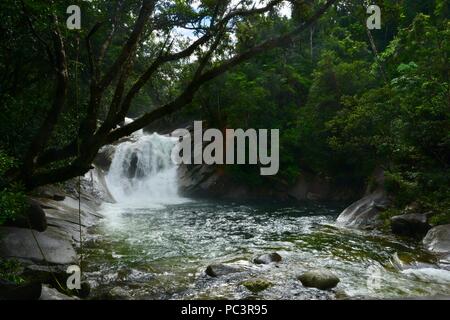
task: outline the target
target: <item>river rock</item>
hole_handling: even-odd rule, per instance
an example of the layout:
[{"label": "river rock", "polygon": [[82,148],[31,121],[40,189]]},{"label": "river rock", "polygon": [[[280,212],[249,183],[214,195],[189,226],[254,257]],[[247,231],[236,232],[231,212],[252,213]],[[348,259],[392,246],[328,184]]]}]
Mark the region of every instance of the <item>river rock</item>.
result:
[{"label": "river rock", "polygon": [[329,271],[320,269],[314,270],[306,272],[299,276],[298,278],[305,287],[312,287],[317,288],[322,290],[326,290],[334,288],[340,282],[339,278]]},{"label": "river rock", "polygon": [[208,276],[215,277],[223,276],[234,273],[241,272],[242,270],[241,268],[234,266],[227,265],[223,264],[214,264],[208,266],[205,271]]},{"label": "river rock", "polygon": [[391,225],[391,230],[394,234],[404,236],[408,236],[412,237],[421,238],[431,229],[431,225],[427,221],[427,214],[411,213],[413,214],[406,214],[395,216],[390,219]]},{"label": "river rock", "polygon": [[278,253],[274,252],[275,253],[264,254],[257,257],[252,261],[257,264],[269,264],[275,262],[279,262],[283,259],[282,258]]},{"label": "river rock", "polygon": [[53,288],[52,288],[47,285],[43,285],[42,288],[42,292],[40,296],[39,300],[77,300],[77,298],[66,295]]},{"label": "river rock", "polygon": [[41,295],[41,284],[37,282],[28,283],[24,284],[17,284],[7,281],[0,279],[0,300],[37,300]]},{"label": "river rock", "polygon": [[272,286],[272,283],[269,281],[261,279],[256,279],[254,280],[250,280],[240,283],[250,291],[255,294],[260,292]]},{"label": "river rock", "polygon": [[450,254],[450,224],[443,225],[437,226],[429,230],[424,239],[423,238],[423,243],[428,250],[437,253]]},{"label": "river rock", "polygon": [[6,227],[7,226],[22,228],[31,228],[41,232],[46,230],[47,226],[47,222],[46,215],[44,211],[38,202],[32,199],[27,199],[27,207],[24,213],[14,218],[14,220],[10,220],[5,223]]},{"label": "river rock", "polygon": [[109,298],[114,299],[126,300],[131,299],[131,296],[129,292],[125,289],[121,287],[113,287],[109,292]]},{"label": "river rock", "polygon": [[337,219],[336,223],[340,226],[352,228],[371,229],[380,226],[382,222],[379,216],[381,212],[385,210],[389,204],[389,199],[384,191],[379,190],[372,193],[353,203],[342,212]]},{"label": "river rock", "polygon": [[[45,232],[34,232],[34,237],[31,229],[25,229],[9,227],[0,227],[0,256],[4,257],[19,258],[42,262],[57,264],[73,264],[78,260],[74,249],[68,236],[59,230],[53,227],[49,227]],[[40,249],[41,248],[45,256],[45,260]]]},{"label": "river rock", "polygon": [[438,263],[440,267],[450,271],[450,224],[447,224],[434,227],[429,230],[423,241],[424,246],[431,252],[438,255],[439,259]]}]

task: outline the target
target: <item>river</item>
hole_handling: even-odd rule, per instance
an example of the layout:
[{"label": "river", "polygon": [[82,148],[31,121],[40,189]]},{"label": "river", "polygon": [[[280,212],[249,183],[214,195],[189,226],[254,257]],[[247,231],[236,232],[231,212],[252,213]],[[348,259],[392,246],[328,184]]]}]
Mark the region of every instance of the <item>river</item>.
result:
[{"label": "river", "polygon": [[[434,268],[434,257],[426,253],[419,243],[375,232],[349,230],[336,227],[333,223],[343,207],[338,204],[298,203],[286,204],[258,203],[241,203],[188,199],[178,196],[176,168],[170,161],[170,150],[175,142],[172,138],[138,132],[134,140],[118,145],[110,171],[106,179],[110,190],[117,202],[103,204],[101,212],[105,217],[99,225],[91,230],[84,249],[84,273],[92,285],[92,298],[161,299],[331,299],[354,298],[393,298],[450,295],[450,272]],[[304,287],[297,278],[302,272],[319,268],[328,269],[341,279],[336,289],[326,291]],[[205,274],[206,266],[223,263],[239,267],[240,272],[213,278]],[[253,263],[254,256],[277,251],[283,258],[278,264],[258,265]],[[241,282],[252,279],[264,279],[272,284],[269,288],[256,294],[244,287]],[[399,260],[408,266],[399,266]]]}]

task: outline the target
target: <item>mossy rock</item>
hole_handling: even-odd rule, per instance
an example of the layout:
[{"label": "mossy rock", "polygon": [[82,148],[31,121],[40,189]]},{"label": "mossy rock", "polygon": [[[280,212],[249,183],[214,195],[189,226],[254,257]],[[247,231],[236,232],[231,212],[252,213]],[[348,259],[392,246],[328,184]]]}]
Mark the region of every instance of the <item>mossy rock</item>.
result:
[{"label": "mossy rock", "polygon": [[334,288],[340,282],[339,278],[330,272],[326,270],[318,269],[319,270],[314,270],[306,272],[299,276],[298,278],[305,287],[312,287],[317,288],[323,290],[328,290]]},{"label": "mossy rock", "polygon": [[246,288],[253,293],[258,293],[268,288],[273,285],[270,281],[259,279],[255,279],[257,280],[248,280],[241,283]]}]

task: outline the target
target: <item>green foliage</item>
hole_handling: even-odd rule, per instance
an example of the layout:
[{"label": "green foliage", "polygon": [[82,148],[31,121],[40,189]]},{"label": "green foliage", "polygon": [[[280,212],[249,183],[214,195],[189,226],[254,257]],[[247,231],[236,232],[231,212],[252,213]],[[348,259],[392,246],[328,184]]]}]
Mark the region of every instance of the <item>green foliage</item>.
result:
[{"label": "green foliage", "polygon": [[22,283],[26,281],[20,276],[20,275],[22,268],[21,264],[17,260],[11,259],[0,259],[0,279],[10,281],[17,284],[21,284]]},{"label": "green foliage", "polygon": [[22,213],[25,208],[25,196],[23,192],[23,188],[19,185],[15,184],[7,185],[5,181],[5,175],[7,171],[15,166],[16,164],[12,158],[7,155],[0,149],[0,187],[0,197],[0,225],[4,223],[6,220],[13,219],[18,215]]},{"label": "green foliage", "polygon": [[[316,24],[297,37],[288,49],[277,49],[262,53],[204,86],[188,109],[181,111],[180,118],[205,120],[211,128],[280,128],[280,171],[276,177],[260,177],[258,166],[229,166],[224,169],[235,180],[253,187],[273,185],[274,181],[287,185],[293,184],[301,172],[308,172],[348,186],[361,188],[368,181],[374,168],[381,165],[387,168],[387,188],[395,197],[396,209],[387,215],[397,213],[412,202],[418,203],[423,211],[431,213],[433,221],[441,223],[449,220],[450,152],[449,58],[450,44],[449,2],[444,0],[377,1],[383,12],[383,30],[371,30],[370,35],[377,52],[373,50],[364,22],[367,17],[365,0],[342,0]],[[3,40],[0,44],[0,133],[1,139],[0,166],[0,222],[17,215],[23,208],[24,197],[21,186],[9,184],[6,173],[22,161],[30,142],[49,110],[54,94],[53,73],[41,42],[33,35],[24,19],[21,0],[7,0],[0,3],[0,15]],[[89,28],[72,33],[62,28],[65,38],[70,80],[67,101],[47,147],[66,145],[78,135],[79,120],[87,113],[90,82],[89,61],[76,39],[85,39]],[[198,25],[206,22],[214,10],[221,10],[216,1],[203,0],[195,10],[191,5],[193,1],[158,1],[157,10],[162,13],[156,23],[162,26],[157,33],[146,30],[146,40],[136,51],[130,78],[124,87],[129,88],[161,52],[161,41],[174,25]],[[315,10],[320,1],[292,1],[293,11],[292,19],[280,17],[275,10],[264,16],[238,18],[235,37],[229,41],[237,45],[221,44],[211,64],[247,49],[263,40],[292,30]],[[164,65],[134,100],[128,116],[136,117],[172,100],[191,79],[197,63],[187,59]],[[122,1],[115,33],[100,69],[113,63],[120,53],[138,12],[141,1]],[[47,16],[51,11],[64,18],[66,6],[62,1],[51,5],[45,0],[25,0],[25,5],[33,19],[35,31],[50,44],[51,28]],[[116,9],[116,1],[74,1],[82,7],[84,25],[91,26],[98,21],[109,21]],[[93,52],[97,54],[111,31],[111,23],[105,23],[91,39]],[[99,118],[103,120],[114,93],[109,88],[102,100]],[[182,40],[176,39],[172,49],[185,45]]]}]

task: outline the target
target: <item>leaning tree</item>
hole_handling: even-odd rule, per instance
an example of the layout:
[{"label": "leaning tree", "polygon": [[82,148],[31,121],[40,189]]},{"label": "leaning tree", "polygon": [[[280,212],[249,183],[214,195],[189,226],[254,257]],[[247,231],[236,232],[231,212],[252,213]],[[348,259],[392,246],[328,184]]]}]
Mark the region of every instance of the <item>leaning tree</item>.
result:
[{"label": "leaning tree", "polygon": [[[8,173],[10,181],[20,181],[29,189],[48,184],[63,181],[83,174],[90,170],[92,163],[100,148],[132,133],[167,115],[181,109],[192,101],[195,94],[203,85],[258,54],[277,47],[287,47],[305,30],[309,29],[337,0],[318,1],[300,0],[278,0],[256,1],[242,0],[196,1],[119,0],[109,2],[114,4],[108,18],[103,21],[92,21],[82,18],[92,25],[83,36],[74,37],[65,30],[65,19],[54,11],[47,9],[45,28],[40,28],[33,16],[33,8],[29,7],[29,1],[20,1],[22,13],[30,35],[40,46],[46,57],[42,63],[48,63],[52,71],[54,84],[52,100],[19,165]],[[269,14],[281,6],[290,4],[296,5],[306,3],[314,9],[287,32],[265,40],[241,51],[236,50],[233,35],[239,23],[253,17]],[[69,48],[74,47],[74,41],[81,50],[80,56],[85,57],[88,71],[88,88],[85,96],[76,136],[66,144],[56,146],[50,142],[68,99],[75,78],[69,74],[74,71],[69,67]],[[168,101],[144,113],[133,122],[120,126],[136,99],[147,84],[155,80],[166,65],[182,61],[192,67],[188,80],[184,79],[182,88]],[[109,54],[113,43],[117,43],[118,30],[122,31],[123,44],[114,48],[114,54]],[[153,44],[157,43],[157,51],[145,54],[145,47],[149,45],[150,37]],[[191,37],[181,40],[177,36],[180,30],[189,30]],[[145,68],[135,63],[138,53],[146,62]],[[95,5],[96,1],[83,3],[89,6]],[[123,30],[130,30],[124,38]]]}]

